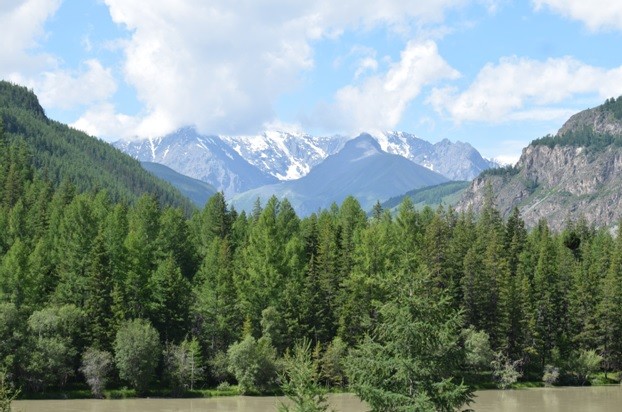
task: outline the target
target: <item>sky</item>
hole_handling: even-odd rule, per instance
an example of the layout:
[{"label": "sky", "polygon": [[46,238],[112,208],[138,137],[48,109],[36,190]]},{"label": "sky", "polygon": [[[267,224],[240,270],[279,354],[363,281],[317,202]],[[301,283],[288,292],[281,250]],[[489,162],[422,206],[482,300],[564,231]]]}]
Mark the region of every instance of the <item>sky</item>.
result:
[{"label": "sky", "polygon": [[195,125],[202,134],[253,135],[270,129],[323,135],[400,130],[435,143],[445,138],[469,142],[487,157],[513,163],[531,140],[556,132],[572,113],[601,104],[607,98],[622,95],[622,1],[604,0],[304,0],[0,0],[0,78],[34,89],[49,117],[106,140],[162,136],[183,126]]}]

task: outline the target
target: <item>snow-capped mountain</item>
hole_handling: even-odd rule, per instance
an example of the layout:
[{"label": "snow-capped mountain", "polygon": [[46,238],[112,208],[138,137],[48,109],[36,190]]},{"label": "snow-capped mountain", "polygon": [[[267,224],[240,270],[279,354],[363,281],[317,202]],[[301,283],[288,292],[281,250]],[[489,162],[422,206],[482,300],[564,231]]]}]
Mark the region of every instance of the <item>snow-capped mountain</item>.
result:
[{"label": "snow-capped mountain", "polygon": [[[294,180],[306,175],[311,169],[327,157],[340,151],[351,137],[338,135],[332,136],[313,136],[302,133],[296,134],[274,131],[268,131],[256,136],[221,136],[222,140],[228,143],[236,152],[250,163],[280,180]],[[416,163],[441,174],[451,180],[471,180],[484,170],[500,166],[496,162],[484,159],[477,150],[467,143],[459,142],[454,143],[446,139],[434,144],[419,138],[409,133],[392,131],[372,134],[385,152],[402,156]]]},{"label": "snow-capped mountain", "polygon": [[501,166],[497,162],[484,159],[479,152],[468,143],[458,141],[454,143],[446,139],[434,144],[419,138],[412,134],[396,131],[376,134],[374,136],[383,150],[389,153],[400,155],[414,162],[439,173],[451,180],[472,180],[484,170]]},{"label": "snow-capped mountain", "polygon": [[[244,136],[207,136],[198,134],[193,128],[184,128],[160,138],[118,141],[115,146],[141,161],[155,162],[163,164],[182,174],[210,183],[228,196],[280,181],[296,180],[305,176],[314,168],[330,156],[339,152],[351,138],[339,135],[329,136],[313,136],[308,134],[268,131],[258,135]],[[433,144],[405,132],[386,132],[373,135],[384,152],[401,156],[442,175],[451,180],[471,180],[483,170],[498,166],[495,162],[486,160],[468,143],[444,141]]]},{"label": "snow-capped mountain", "polygon": [[259,135],[249,136],[220,136],[222,140],[229,144],[236,152],[250,163],[280,180],[293,180],[298,179],[308,174],[311,168],[323,161],[326,157],[339,151],[350,138],[338,135],[328,137],[312,136],[308,134],[273,131],[267,131]]},{"label": "snow-capped mountain", "polygon": [[276,183],[278,179],[250,164],[226,143],[217,136],[206,136],[200,135],[192,128],[184,128],[160,138],[137,140],[124,140],[113,143],[116,147],[142,162],[153,162],[163,164],[184,175],[204,181],[212,185],[219,191],[223,191],[228,196],[268,184]]},{"label": "snow-capped mountain", "polygon": [[326,158],[306,175],[299,179],[261,187],[235,196],[230,202],[239,210],[251,210],[256,199],[260,198],[264,204],[273,195],[280,199],[287,198],[299,215],[304,216],[323,208],[328,208],[333,202],[340,203],[349,195],[355,196],[365,210],[369,210],[376,201],[382,201],[416,188],[440,184],[449,181],[446,177],[412,162],[401,156],[384,152],[374,138],[368,134],[364,134],[348,141],[339,152]]}]

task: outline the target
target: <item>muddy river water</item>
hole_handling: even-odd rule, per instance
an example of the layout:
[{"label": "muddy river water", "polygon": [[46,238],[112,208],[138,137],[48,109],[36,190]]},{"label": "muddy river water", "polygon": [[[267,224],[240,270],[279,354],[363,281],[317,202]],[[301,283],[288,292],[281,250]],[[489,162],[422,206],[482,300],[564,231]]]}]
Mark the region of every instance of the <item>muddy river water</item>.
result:
[{"label": "muddy river water", "polygon": [[[275,412],[281,399],[273,397],[251,397],[238,396],[232,397],[197,399],[138,399],[116,400],[53,400],[19,401],[13,403],[13,410],[20,412],[208,412]],[[561,412],[572,411],[597,412],[622,412],[622,386],[608,386],[610,387],[557,388],[514,390],[502,391],[498,390],[478,391],[476,401],[470,407],[479,412],[516,412],[539,411]],[[352,394],[330,395],[331,406],[337,412],[363,412],[368,410],[365,405]]]}]

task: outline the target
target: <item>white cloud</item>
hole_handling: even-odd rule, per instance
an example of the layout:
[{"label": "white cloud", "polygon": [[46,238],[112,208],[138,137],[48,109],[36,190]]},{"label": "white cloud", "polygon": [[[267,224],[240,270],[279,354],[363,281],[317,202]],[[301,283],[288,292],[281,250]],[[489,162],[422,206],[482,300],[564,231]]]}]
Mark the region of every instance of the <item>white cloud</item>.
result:
[{"label": "white cloud", "polygon": [[117,85],[115,80],[110,70],[103,67],[99,61],[93,59],[85,62],[85,69],[76,73],[72,72],[59,70],[54,72],[46,72],[42,74],[43,78],[36,87],[41,102],[44,107],[67,109],[82,105],[86,105],[107,100],[116,91]]},{"label": "white cloud", "polygon": [[435,43],[430,41],[424,42],[418,42],[410,41],[401,53],[400,61],[392,64],[386,73],[368,77],[359,85],[349,85],[337,91],[334,102],[318,114],[321,123],[330,123],[335,127],[346,132],[375,131],[392,129],[400,120],[409,103],[420,94],[421,89],[425,86],[438,80],[458,77],[459,73],[451,67],[439,54]]},{"label": "white cloud", "polygon": [[121,138],[130,138],[134,137],[134,132],[138,125],[136,117],[119,114],[115,111],[114,105],[107,103],[102,103],[93,106],[86,111],[78,120],[70,125],[75,128],[83,131],[91,135],[101,137],[114,137],[115,140]]},{"label": "white cloud", "polygon": [[498,64],[487,64],[479,73],[471,85],[464,91],[460,92],[454,87],[439,88],[434,90],[428,100],[438,112],[447,113],[455,122],[470,121],[501,122],[512,120],[550,120],[566,118],[572,111],[567,108],[561,108],[554,106],[578,95],[596,95],[603,99],[612,96],[622,95],[622,68],[607,69],[591,66],[569,57],[541,61],[524,58],[510,57],[501,59]]},{"label": "white cloud", "polygon": [[622,30],[622,2],[616,0],[533,0],[534,7],[538,10],[546,7],[557,13],[569,18],[580,21],[586,25],[589,29],[594,31],[611,29]]},{"label": "white cloud", "polygon": [[1,0],[0,5],[0,26],[2,30],[0,37],[0,77],[15,81],[19,81],[24,79],[44,68],[56,65],[56,57],[37,51],[38,42],[44,35],[44,24],[47,19],[54,14],[60,5],[61,0]]},{"label": "white cloud", "polygon": [[[113,21],[126,27],[132,34],[128,42],[122,44],[125,55],[124,70],[125,80],[136,89],[138,97],[146,106],[146,114],[141,120],[138,134],[162,134],[164,124],[172,129],[187,124],[196,124],[201,131],[228,134],[253,132],[275,117],[272,105],[281,94],[294,88],[301,78],[301,73],[314,67],[313,45],[319,39],[336,37],[347,30],[383,26],[400,33],[408,33],[408,28],[442,20],[447,10],[459,8],[479,0],[402,1],[350,0],[337,2],[330,0],[310,1],[272,0],[259,2],[247,0],[216,0],[208,2],[201,0],[182,0],[173,2],[166,0],[104,0],[109,8]],[[359,62],[358,75],[362,76],[377,69],[377,62],[372,58]],[[482,1],[488,7],[490,1]]]}]

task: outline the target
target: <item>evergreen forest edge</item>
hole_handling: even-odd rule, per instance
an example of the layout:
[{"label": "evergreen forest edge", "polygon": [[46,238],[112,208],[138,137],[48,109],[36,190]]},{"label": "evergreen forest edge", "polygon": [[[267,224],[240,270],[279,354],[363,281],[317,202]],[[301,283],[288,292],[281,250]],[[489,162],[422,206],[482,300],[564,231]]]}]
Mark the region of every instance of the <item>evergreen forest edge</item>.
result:
[{"label": "evergreen forest edge", "polygon": [[[195,211],[150,194],[135,198],[114,194],[98,185],[83,188],[36,165],[32,150],[20,135],[0,132],[0,364],[8,380],[31,396],[65,388],[89,387],[99,396],[104,387],[130,386],[140,394],[168,387],[176,395],[200,387],[228,387],[236,382],[244,393],[272,392],[276,389],[282,360],[303,340],[310,342],[320,384],[343,389],[349,382],[372,398],[383,377],[396,375],[391,359],[416,360],[418,380],[443,385],[417,388],[422,402],[451,387],[458,399],[469,399],[471,393],[460,382],[475,384],[494,379],[502,386],[516,378],[564,384],[584,384],[593,371],[613,372],[622,370],[622,236],[589,226],[585,221],[570,222],[561,233],[552,233],[544,221],[528,232],[517,210],[504,222],[494,205],[491,194],[480,216],[445,208],[416,210],[407,197],[394,215],[377,207],[369,218],[354,198],[300,220],[287,200],[271,199],[248,214],[229,208],[221,193],[212,197],[203,210]],[[385,394],[403,393],[402,381],[384,390]],[[365,381],[373,367],[378,381]],[[399,351],[400,347],[418,347],[420,352]],[[371,358],[380,360],[376,365],[365,365]],[[410,332],[396,337],[392,330]],[[144,352],[127,350],[141,346]]]}]

